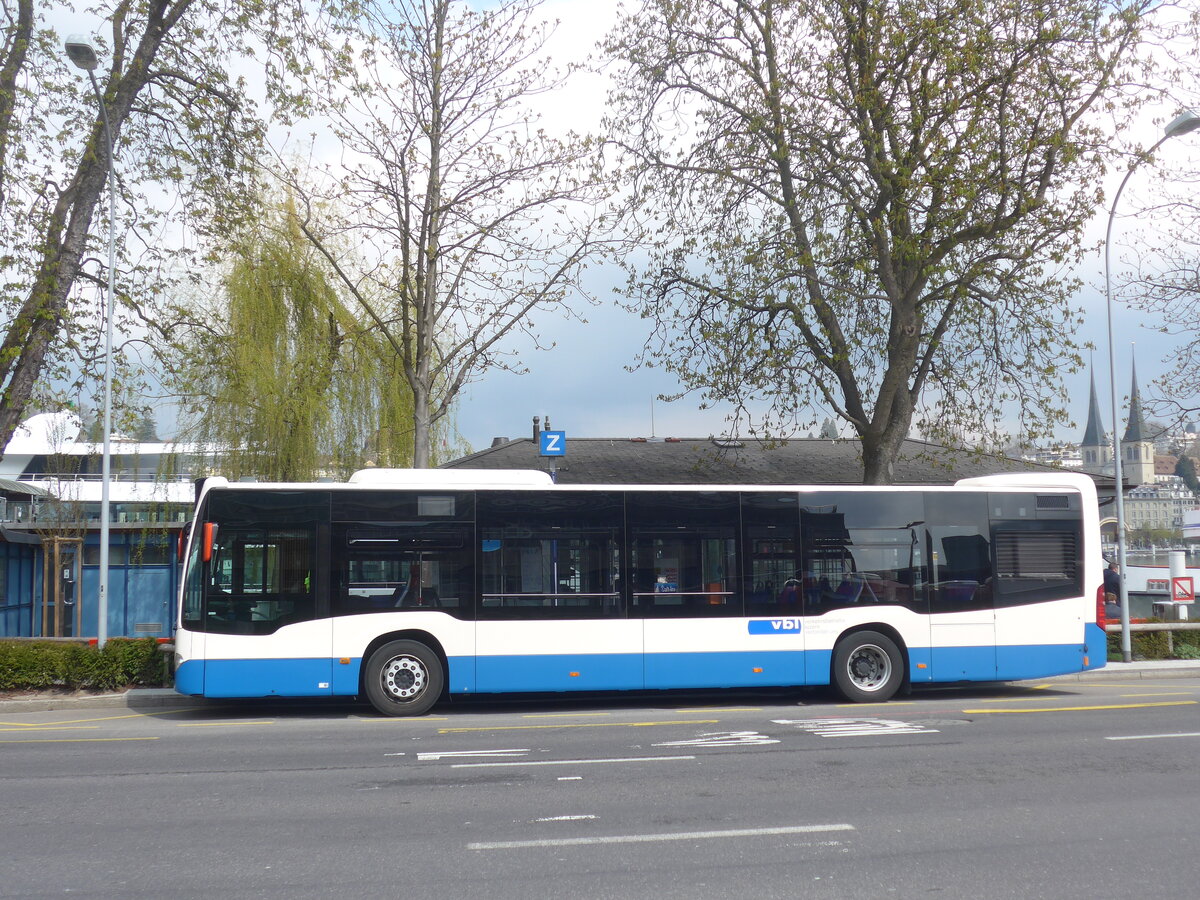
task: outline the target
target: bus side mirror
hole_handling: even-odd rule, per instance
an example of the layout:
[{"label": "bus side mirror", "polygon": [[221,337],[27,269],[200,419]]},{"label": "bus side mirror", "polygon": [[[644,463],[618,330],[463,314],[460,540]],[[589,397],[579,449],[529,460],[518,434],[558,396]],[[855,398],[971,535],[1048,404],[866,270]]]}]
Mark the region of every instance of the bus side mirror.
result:
[{"label": "bus side mirror", "polygon": [[201,557],[203,562],[210,562],[212,558],[214,544],[216,540],[218,528],[216,524],[209,522],[204,522],[202,529],[202,552]]},{"label": "bus side mirror", "polygon": [[177,536],[177,559],[180,563],[184,561],[187,541],[191,531],[192,523],[188,522],[180,530]]}]

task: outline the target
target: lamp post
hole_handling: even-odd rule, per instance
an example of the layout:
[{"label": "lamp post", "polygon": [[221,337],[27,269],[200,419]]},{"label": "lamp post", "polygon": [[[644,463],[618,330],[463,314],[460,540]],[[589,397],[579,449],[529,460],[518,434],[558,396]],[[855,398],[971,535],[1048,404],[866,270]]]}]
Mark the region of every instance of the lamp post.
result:
[{"label": "lamp post", "polygon": [[1200,116],[1190,110],[1186,110],[1167,125],[1162,136],[1154,145],[1131,164],[1115,194],[1109,214],[1106,233],[1104,258],[1108,332],[1108,345],[1110,369],[1110,388],[1113,422],[1112,437],[1116,502],[1118,561],[1121,576],[1119,591],[1122,636],[1121,641],[1122,658],[1124,662],[1132,662],[1132,656],[1126,575],[1126,553],[1122,463],[1118,421],[1118,407],[1115,371],[1115,359],[1110,257],[1111,234],[1118,202],[1127,183],[1139,164],[1150,157],[1164,143],[1171,138],[1183,135],[1200,128]]},{"label": "lamp post", "polygon": [[77,67],[87,72],[102,115],[107,148],[109,201],[108,270],[105,322],[103,402],[103,435],[98,588],[98,646],[103,649],[108,637],[108,612],[110,512],[112,356],[115,262],[115,181],[113,141],[107,110],[94,73],[99,63],[93,44],[85,37],[73,35],[66,40],[64,48],[68,59]]}]

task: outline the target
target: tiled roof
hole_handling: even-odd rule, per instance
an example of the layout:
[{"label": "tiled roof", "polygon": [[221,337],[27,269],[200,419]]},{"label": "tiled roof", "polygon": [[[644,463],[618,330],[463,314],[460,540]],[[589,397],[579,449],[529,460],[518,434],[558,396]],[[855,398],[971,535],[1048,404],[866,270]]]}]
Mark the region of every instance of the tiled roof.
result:
[{"label": "tiled roof", "polygon": [[[780,443],[754,440],[684,439],[568,438],[565,458],[540,457],[538,444],[529,438],[516,439],[444,464],[443,468],[549,469],[554,462],[559,484],[862,484],[863,471],[860,444],[854,440],[798,439]],[[894,469],[894,484],[948,484],[962,478],[1009,472],[1060,471],[1057,467],[1012,458],[950,448],[926,442],[906,440]],[[1111,478],[1094,476],[1111,489]]]}]

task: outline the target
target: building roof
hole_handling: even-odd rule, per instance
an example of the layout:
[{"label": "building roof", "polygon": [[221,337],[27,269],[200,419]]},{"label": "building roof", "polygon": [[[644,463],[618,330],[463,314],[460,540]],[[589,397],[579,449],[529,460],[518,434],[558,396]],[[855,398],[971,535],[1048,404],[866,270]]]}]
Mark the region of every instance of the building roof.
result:
[{"label": "building roof", "polygon": [[11,494],[17,494],[32,497],[46,497],[50,496],[50,492],[44,488],[24,482],[9,479],[0,477],[0,494],[6,495]]},{"label": "building roof", "polygon": [[[860,443],[856,440],[803,439],[773,442],[755,440],[606,438],[568,438],[566,457],[540,457],[538,441],[522,437],[444,464],[443,468],[510,469],[549,469],[553,462],[559,484],[862,484],[863,472]],[[964,478],[1011,472],[1040,472],[1063,471],[1060,467],[906,439],[894,468],[894,484],[949,484]],[[1112,489],[1112,477],[1094,476],[1099,485]]]}]

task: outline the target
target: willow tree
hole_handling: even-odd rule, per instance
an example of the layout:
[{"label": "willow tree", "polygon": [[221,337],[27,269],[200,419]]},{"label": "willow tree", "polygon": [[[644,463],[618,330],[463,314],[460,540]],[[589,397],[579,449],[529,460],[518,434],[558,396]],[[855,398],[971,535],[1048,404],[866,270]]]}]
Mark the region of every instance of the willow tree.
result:
[{"label": "willow tree", "polygon": [[997,427],[997,411],[1016,405],[1027,435],[1043,434],[1064,418],[1058,372],[1081,364],[1070,336],[1079,318],[1071,303],[1084,226],[1098,205],[1102,169],[1100,115],[1122,115],[1120,89],[1136,74],[1139,40],[1161,0],[645,0],[609,38],[608,49],[626,63],[612,101],[609,129],[627,154],[636,216],[644,225],[650,260],[632,271],[628,294],[657,327],[647,351],[711,400],[764,404],[770,410],[755,427],[779,434],[815,408],[833,410],[861,440],[865,483],[884,483],[912,426],[931,436],[953,429],[987,433]]},{"label": "willow tree", "polygon": [[392,360],[373,328],[348,309],[325,261],[302,232],[294,207],[286,198],[281,203],[262,202],[260,215],[228,243],[218,286],[199,307],[186,303],[177,310],[180,320],[173,334],[176,345],[174,386],[180,398],[185,436],[206,445],[214,453],[217,472],[232,477],[250,476],[281,481],[303,481],[326,475],[344,477],[364,464],[409,465],[413,438],[406,420],[411,414],[411,396],[392,370]]},{"label": "willow tree", "polygon": [[[295,35],[294,22],[303,4],[247,0],[111,0],[88,10],[104,20],[95,38],[100,64],[95,73],[110,125],[118,184],[118,342],[172,267],[169,257],[181,222],[196,236],[238,209],[265,126],[235,69],[254,56],[269,64]],[[107,275],[97,260],[106,259],[107,204],[102,204],[110,163],[104,123],[88,78],[66,61],[62,35],[49,24],[76,15],[70,4],[12,0],[0,25],[0,448],[4,448],[49,367],[60,361],[85,370],[96,362],[100,291]]]},{"label": "willow tree", "polygon": [[[570,134],[553,135],[539,125],[535,99],[558,83],[540,55],[550,28],[537,20],[537,0],[510,0],[481,7],[459,0],[370,0],[345,8],[353,17],[342,22],[352,35],[343,49],[327,57],[309,97],[327,119],[342,148],[342,170],[330,174],[327,198],[336,197],[346,214],[341,225],[306,221],[306,234],[321,248],[360,316],[371,321],[412,394],[413,465],[430,466],[436,429],[445,421],[464,386],[491,368],[520,370],[507,339],[520,332],[537,341],[529,319],[534,310],[553,310],[572,316],[586,292],[579,279],[585,263],[599,251],[597,203],[607,189],[590,168],[593,144]],[[338,246],[357,248],[349,260]]]}]

